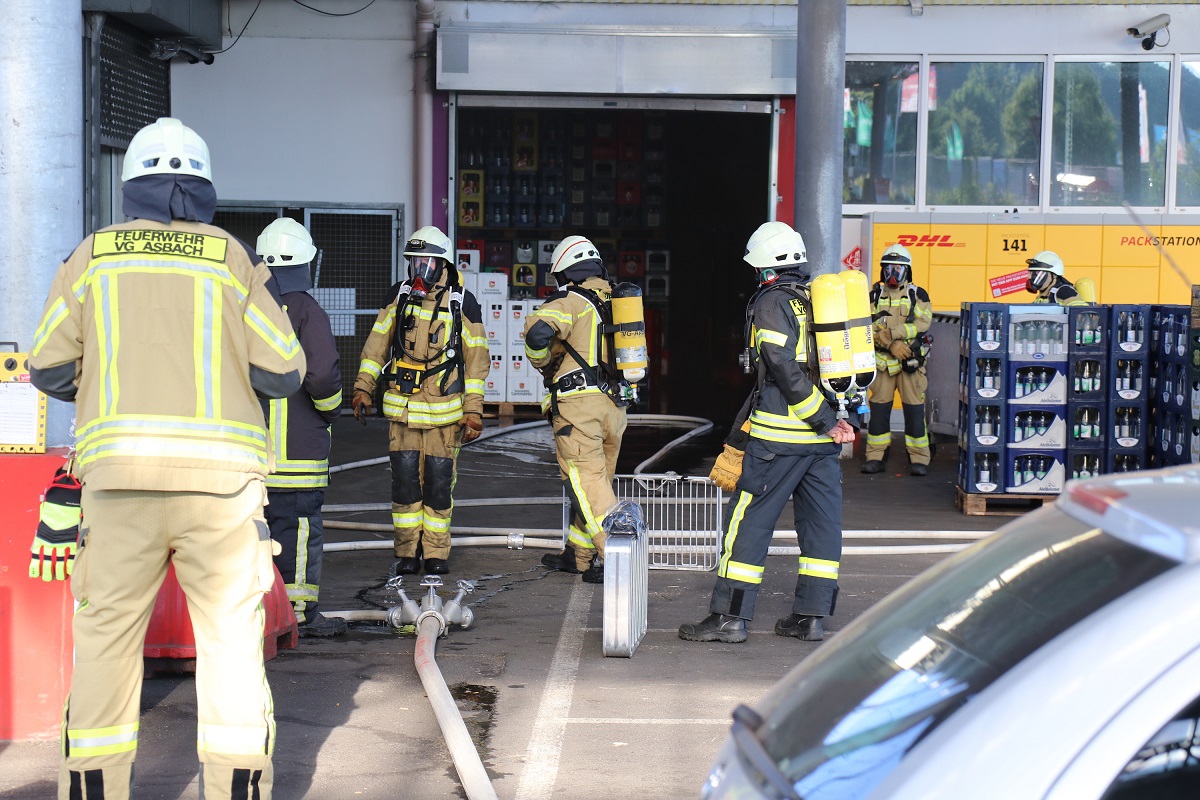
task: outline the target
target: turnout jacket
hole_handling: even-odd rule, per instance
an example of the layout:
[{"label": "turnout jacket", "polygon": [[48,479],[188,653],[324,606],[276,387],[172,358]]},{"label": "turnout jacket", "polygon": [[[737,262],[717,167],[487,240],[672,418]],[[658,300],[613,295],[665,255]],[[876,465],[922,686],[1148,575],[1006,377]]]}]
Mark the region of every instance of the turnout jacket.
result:
[{"label": "turnout jacket", "polygon": [[[391,302],[381,310],[363,349],[354,389],[373,395],[379,378],[395,356],[417,366],[423,372],[418,391],[406,394],[389,377],[382,403],[384,415],[390,420],[405,424],[414,429],[428,429],[457,423],[467,413],[481,414],[485,384],[490,368],[490,358],[480,304],[473,294],[459,286],[450,287],[447,282],[453,270],[447,266],[439,280],[421,301],[412,298],[405,283],[399,285]],[[454,327],[451,306],[451,292],[461,293],[461,324],[460,341],[457,348],[446,348]],[[407,355],[401,355],[396,337],[403,337],[403,348]],[[453,363],[441,371],[431,372],[449,361]]]},{"label": "turnout jacket", "polygon": [[[582,294],[562,288],[548,296],[544,303],[525,318],[525,351],[530,364],[541,372],[548,366],[554,366],[553,375],[544,375],[548,380],[555,381],[570,373],[583,369],[598,374],[598,367],[608,356],[606,338],[599,332],[602,321],[600,310]],[[579,286],[596,294],[601,303],[611,302],[612,287],[608,281],[598,276],[591,276],[584,280]],[[578,395],[604,393],[596,384],[590,384],[582,387],[557,392],[559,398]],[[588,364],[581,364],[565,350],[563,342],[568,343]],[[548,395],[544,405],[549,403]]]},{"label": "turnout jacket", "polygon": [[1033,304],[1053,304],[1066,307],[1091,305],[1079,295],[1073,284],[1068,281],[1061,280],[1044,295],[1039,294],[1034,300]]},{"label": "turnout jacket", "polygon": [[[923,288],[910,283],[891,289],[881,282],[876,282],[870,294],[873,316],[878,321],[874,324],[888,327],[893,340],[901,340],[912,346],[918,337],[929,329],[932,321],[932,310],[929,296]],[[897,375],[902,369],[900,360],[893,356],[888,349],[877,344],[875,353],[877,370],[883,371],[890,375]]]},{"label": "turnout jacket", "polygon": [[284,307],[306,358],[307,369],[301,387],[286,398],[270,400],[267,409],[267,421],[275,456],[275,470],[266,480],[267,489],[296,491],[326,488],[328,484],[328,458],[330,450],[330,425],[339,417],[342,400],[342,381],[338,354],[328,315],[311,295],[302,290],[282,295]]},{"label": "turnout jacket", "polygon": [[31,382],[49,396],[76,403],[76,476],[93,488],[231,493],[270,471],[272,458],[259,397],[287,397],[299,387],[306,368],[305,356],[286,315],[266,288],[272,275],[247,246],[222,229],[202,222],[136,219],[89,234],[57,270],[30,353]]},{"label": "turnout jacket", "polygon": [[807,284],[796,276],[784,274],[774,283],[762,289],[751,299],[748,311],[748,346],[760,373],[757,401],[750,399],[750,437],[771,443],[770,449],[784,454],[802,449],[807,445],[833,443],[829,432],[837,423],[835,407],[820,390],[815,342],[811,326],[812,306]]}]

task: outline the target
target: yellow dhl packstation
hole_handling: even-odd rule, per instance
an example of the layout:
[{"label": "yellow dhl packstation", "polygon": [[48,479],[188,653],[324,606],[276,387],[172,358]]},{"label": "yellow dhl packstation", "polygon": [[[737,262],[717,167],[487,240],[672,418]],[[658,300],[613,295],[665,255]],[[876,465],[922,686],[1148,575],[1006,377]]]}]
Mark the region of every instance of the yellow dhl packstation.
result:
[{"label": "yellow dhl packstation", "polygon": [[863,241],[870,244],[863,268],[873,272],[877,258],[890,244],[901,243],[912,253],[913,282],[927,289],[935,311],[958,311],[962,302],[1030,302],[1030,295],[1024,291],[1025,260],[1046,249],[1056,252],[1065,263],[1065,277],[1073,282],[1089,277],[1094,282],[1099,303],[1157,303],[1184,304],[1190,302],[1190,285],[1200,283],[1200,215],[1162,215],[1117,213],[1057,215],[1033,213],[875,212],[863,216]]}]

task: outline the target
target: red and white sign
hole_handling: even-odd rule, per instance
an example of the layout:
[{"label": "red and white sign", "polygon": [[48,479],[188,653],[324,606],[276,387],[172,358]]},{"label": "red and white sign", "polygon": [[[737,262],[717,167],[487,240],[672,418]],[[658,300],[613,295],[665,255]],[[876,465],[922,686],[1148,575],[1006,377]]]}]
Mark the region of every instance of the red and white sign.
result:
[{"label": "red and white sign", "polygon": [[861,246],[856,246],[841,260],[845,268],[862,271],[863,258]]},{"label": "red and white sign", "polygon": [[1006,295],[1025,291],[1026,284],[1029,274],[1028,269],[988,279],[993,299]]}]

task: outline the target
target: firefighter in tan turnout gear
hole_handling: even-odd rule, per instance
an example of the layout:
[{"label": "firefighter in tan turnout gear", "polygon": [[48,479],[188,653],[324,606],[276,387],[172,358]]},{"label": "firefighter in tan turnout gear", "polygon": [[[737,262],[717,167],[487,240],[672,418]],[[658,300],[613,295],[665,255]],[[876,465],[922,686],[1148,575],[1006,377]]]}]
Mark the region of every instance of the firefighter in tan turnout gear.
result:
[{"label": "firefighter in tan turnout gear", "polygon": [[403,253],[409,260],[409,278],[393,288],[391,302],[382,309],[362,352],[352,403],[356,417],[364,424],[371,411],[377,382],[384,382],[383,414],[390,422],[389,448],[392,474],[392,511],[396,574],[414,574],[422,569],[429,574],[449,573],[452,502],[457,454],[461,445],[474,440],[481,433],[483,396],[490,360],[480,304],[473,294],[461,287],[450,239],[437,227],[427,226],[414,232]]},{"label": "firefighter in tan turnout gear", "polygon": [[175,119],[163,118],[139,131],[130,143],[122,172],[125,221],[89,235],[58,269],[32,346],[31,381],[49,396],[76,404],[77,452],[74,469],[83,484],[81,532],[71,589],[79,604],[73,621],[75,665],[63,723],[59,799],[130,798],[138,740],[144,640],[157,594],[170,561],[189,603],[197,648],[198,749],[201,793],[204,798],[270,798],[275,725],[263,660],[263,595],[273,587],[272,544],[263,512],[271,454],[259,398],[285,398],[298,389],[306,369],[305,357],[286,315],[266,287],[271,276],[251,249],[211,223],[217,205],[207,147],[197,134]]},{"label": "firefighter in tan turnout gear", "polygon": [[861,471],[871,475],[885,469],[884,459],[892,438],[890,417],[895,393],[899,390],[903,411],[905,444],[909,459],[911,476],[926,476],[931,457],[924,405],[928,381],[925,364],[929,343],[926,333],[932,323],[932,310],[929,296],[924,289],[912,283],[911,254],[903,245],[893,244],[881,256],[880,279],[871,290],[873,333],[876,349],[876,375],[870,389],[868,432],[865,463]]},{"label": "firefighter in tan turnout gear", "polygon": [[582,581],[603,584],[605,519],[618,503],[612,485],[626,422],[626,407],[635,397],[632,386],[644,376],[644,371],[618,369],[613,336],[613,289],[595,244],[580,235],[562,239],[552,254],[551,272],[559,287],[525,322],[525,350],[531,364],[543,374],[548,393],[542,404],[551,421],[560,473],[572,507],[567,546],[561,554],[547,554],[540,560],[544,566],[570,573],[582,573]]},{"label": "firefighter in tan turnout gear", "polygon": [[308,291],[313,288],[309,264],[318,253],[306,228],[294,220],[283,216],[269,224],[258,237],[256,249],[275,278],[287,314],[306,357],[307,369],[302,387],[287,398],[269,400],[265,410],[275,458],[275,469],[266,481],[269,500],[266,513],[272,536],[282,547],[275,560],[304,637],[338,635],[348,630],[344,620],[319,614],[318,607],[324,544],[321,510],[329,478],[328,460],[331,444],[331,425],[339,416],[342,399],[342,380],[337,349],[328,315]]}]

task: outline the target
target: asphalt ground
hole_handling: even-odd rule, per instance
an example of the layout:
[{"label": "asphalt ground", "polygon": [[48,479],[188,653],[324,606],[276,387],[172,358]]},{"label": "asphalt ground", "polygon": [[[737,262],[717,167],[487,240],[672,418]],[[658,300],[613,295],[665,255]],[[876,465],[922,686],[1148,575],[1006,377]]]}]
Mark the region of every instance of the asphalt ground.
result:
[{"label": "asphalt ground", "polygon": [[[464,545],[453,550],[447,585],[464,578],[477,583],[468,601],[476,618],[470,629],[454,628],[438,642],[435,655],[500,798],[696,798],[737,704],[753,704],[776,680],[822,645],[774,636],[773,621],[789,613],[795,572],[794,556],[771,556],[748,643],[736,645],[685,642],[677,637],[678,625],[704,618],[714,575],[707,571],[650,570],[647,633],[632,658],[607,658],[602,655],[603,588],[539,566],[543,549]],[[363,621],[339,638],[303,640],[266,664],[276,709],[275,798],[451,798],[466,797],[413,663],[415,636]],[[964,516],[954,508],[956,449],[942,444],[927,478],[910,478],[903,454],[879,475],[861,475],[861,459],[844,459],[843,525],[847,531],[991,531],[1008,519]],[[159,673],[145,680],[136,788],[139,800],[198,797],[194,681],[190,674]],[[562,498],[548,430],[543,424],[480,440],[461,451],[455,499]],[[941,554],[858,555],[843,556],[837,614],[827,621],[828,638],[899,586],[946,557]],[[323,610],[372,609],[397,602],[385,585],[392,559],[390,548],[326,554],[321,603]],[[0,798],[53,798],[58,742],[0,742]],[[561,505],[484,505],[456,509],[454,527],[561,530]],[[332,477],[326,505],[388,502],[391,478],[386,464],[343,470]],[[386,456],[386,422],[375,418],[364,428],[345,417],[334,426],[334,465]],[[715,434],[695,439],[646,471],[706,475],[720,444]],[[666,440],[686,431],[632,426],[618,472],[628,473]],[[391,541],[387,532],[340,530],[326,531],[327,541]],[[326,513],[326,519],[387,524],[389,514],[384,511]],[[846,546],[945,544],[914,539],[846,539]],[[422,592],[411,579],[405,589],[415,600]],[[786,508],[778,528],[789,528],[792,512]]]}]

